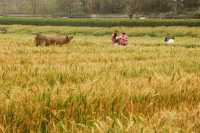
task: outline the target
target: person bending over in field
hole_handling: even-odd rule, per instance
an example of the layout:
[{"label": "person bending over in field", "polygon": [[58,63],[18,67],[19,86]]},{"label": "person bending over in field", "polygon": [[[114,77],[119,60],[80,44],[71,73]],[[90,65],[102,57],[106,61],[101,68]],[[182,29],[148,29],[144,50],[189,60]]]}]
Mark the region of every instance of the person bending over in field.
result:
[{"label": "person bending over in field", "polygon": [[112,35],[112,41],[113,45],[119,45],[119,40],[118,31],[114,31]]},{"label": "person bending over in field", "polygon": [[125,32],[122,32],[119,38],[119,45],[123,46],[127,46],[128,44],[128,37]]},{"label": "person bending over in field", "polygon": [[173,44],[175,41],[175,37],[171,36],[166,36],[164,40],[166,44]]}]

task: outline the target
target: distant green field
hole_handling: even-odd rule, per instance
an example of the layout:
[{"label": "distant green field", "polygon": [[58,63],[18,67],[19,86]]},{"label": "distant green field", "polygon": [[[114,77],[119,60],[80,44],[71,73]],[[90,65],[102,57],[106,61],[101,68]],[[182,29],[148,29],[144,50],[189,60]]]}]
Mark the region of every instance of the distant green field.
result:
[{"label": "distant green field", "polygon": [[38,25],[43,26],[47,25],[52,26],[84,26],[99,27],[103,27],[122,26],[128,27],[143,26],[149,26],[153,27],[158,26],[200,26],[200,20],[196,19],[186,19],[188,20],[180,19],[148,19],[144,20],[134,19],[91,19],[83,18],[85,19],[69,18],[41,18],[21,17],[0,17],[0,24],[5,24],[10,25],[14,24],[29,25]]}]

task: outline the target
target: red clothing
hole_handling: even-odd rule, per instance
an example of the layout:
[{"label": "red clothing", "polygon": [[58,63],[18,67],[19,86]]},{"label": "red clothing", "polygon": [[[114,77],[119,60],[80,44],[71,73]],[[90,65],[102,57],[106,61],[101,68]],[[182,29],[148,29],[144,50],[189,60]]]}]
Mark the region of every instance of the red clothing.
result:
[{"label": "red clothing", "polygon": [[121,35],[120,38],[120,45],[126,46],[128,43],[128,36],[126,35]]}]

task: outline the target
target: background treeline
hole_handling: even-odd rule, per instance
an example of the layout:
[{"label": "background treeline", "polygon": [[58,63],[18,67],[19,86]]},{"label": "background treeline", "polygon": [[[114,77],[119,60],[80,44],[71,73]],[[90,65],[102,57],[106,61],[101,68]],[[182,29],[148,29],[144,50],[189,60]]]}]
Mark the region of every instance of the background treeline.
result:
[{"label": "background treeline", "polygon": [[97,14],[101,14],[105,15],[109,14],[126,15],[132,17],[135,15],[143,15],[150,16],[154,15],[157,16],[162,14],[167,17],[171,17],[179,15],[197,16],[198,17],[200,13],[200,0],[0,0],[0,15],[17,15],[21,14],[25,15],[37,15],[64,16],[68,17],[79,16],[85,16]]}]

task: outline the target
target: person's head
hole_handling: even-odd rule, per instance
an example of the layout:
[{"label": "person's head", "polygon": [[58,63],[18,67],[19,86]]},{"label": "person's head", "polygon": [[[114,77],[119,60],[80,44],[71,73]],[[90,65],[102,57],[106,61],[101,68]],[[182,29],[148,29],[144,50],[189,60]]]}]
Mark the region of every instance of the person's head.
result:
[{"label": "person's head", "polygon": [[116,30],[113,32],[114,36],[114,37],[118,36],[118,31]]},{"label": "person's head", "polygon": [[120,33],[123,35],[126,35],[126,33],[124,32]]},{"label": "person's head", "polygon": [[115,30],[114,33],[119,33],[119,31],[117,30]]}]

